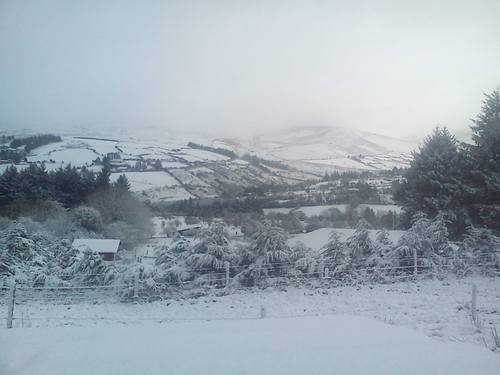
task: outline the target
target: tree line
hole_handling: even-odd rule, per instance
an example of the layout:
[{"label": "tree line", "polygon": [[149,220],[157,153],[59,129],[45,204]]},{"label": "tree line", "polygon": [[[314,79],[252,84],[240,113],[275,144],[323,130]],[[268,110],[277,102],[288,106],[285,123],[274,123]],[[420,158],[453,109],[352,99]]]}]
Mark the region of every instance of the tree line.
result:
[{"label": "tree line", "polygon": [[9,214],[10,217],[14,211],[23,203],[31,203],[50,200],[59,202],[66,207],[74,207],[81,203],[92,193],[100,189],[109,186],[110,170],[104,167],[98,174],[85,168],[78,169],[70,165],[53,171],[48,171],[41,165],[31,163],[27,169],[19,170],[13,166],[6,169],[4,173],[0,176],[0,214]]},{"label": "tree line", "polygon": [[56,142],[61,142],[62,140],[60,136],[49,134],[44,134],[40,135],[36,135],[27,137],[20,138],[16,138],[11,141],[10,146],[12,148],[18,148],[24,145],[24,150],[29,153],[32,150],[38,147],[48,144]]},{"label": "tree line", "polygon": [[426,138],[422,146],[414,153],[410,166],[403,174],[404,180],[393,185],[394,200],[403,207],[408,225],[416,214],[422,213],[431,219],[443,214],[452,238],[462,238],[470,226],[488,228],[498,235],[500,231],[500,94],[498,89],[486,95],[480,112],[472,121],[471,129],[472,135],[472,143],[459,142],[446,128],[437,127],[431,135]]}]

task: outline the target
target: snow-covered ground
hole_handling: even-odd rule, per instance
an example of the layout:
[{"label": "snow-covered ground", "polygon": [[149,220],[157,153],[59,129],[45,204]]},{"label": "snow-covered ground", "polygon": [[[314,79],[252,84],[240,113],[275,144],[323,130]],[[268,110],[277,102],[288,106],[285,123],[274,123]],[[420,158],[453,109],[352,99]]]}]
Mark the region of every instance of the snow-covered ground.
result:
[{"label": "snow-covered ground", "polygon": [[479,347],[461,343],[441,342],[405,328],[397,327],[360,317],[344,316],[325,316],[281,319],[182,322],[161,324],[149,322],[132,326],[76,327],[10,330],[0,336],[0,372],[4,375],[46,375],[171,374],[216,375],[227,374],[285,374],[289,375],[300,374],[371,374],[375,375],[400,374],[448,374],[452,375],[497,374],[500,367],[500,356]]},{"label": "snow-covered ground", "polygon": [[180,152],[174,155],[185,160],[189,162],[202,161],[218,161],[229,160],[229,157],[208,151],[199,149],[191,149],[185,148]]},{"label": "snow-covered ground", "polygon": [[[328,241],[333,230],[339,234],[341,240],[344,241],[355,233],[355,229],[343,228],[322,228],[306,233],[302,233],[294,235],[288,240],[288,244],[292,246],[296,245],[299,241],[315,252],[318,252]],[[395,230],[388,230],[389,238],[393,244],[397,243],[405,231]],[[369,236],[372,240],[375,240],[378,232],[378,230],[368,230]]]},{"label": "snow-covered ground", "polygon": [[[252,289],[236,290],[226,294],[223,290],[209,291],[206,296],[197,298],[181,298],[182,288],[175,298],[149,303],[117,303],[118,299],[111,294],[92,298],[74,291],[64,292],[57,298],[44,299],[40,296],[26,299],[23,291],[18,290],[18,302],[15,307],[14,318],[14,327],[34,327],[85,326],[127,324],[148,321],[162,322],[184,320],[256,319],[260,316],[261,307],[265,307],[266,317],[275,318],[328,315],[357,315],[372,318],[388,323],[418,330],[429,336],[446,341],[462,341],[484,346],[484,341],[491,343],[490,328],[495,326],[500,330],[500,279],[483,277],[460,279],[451,277],[445,280],[425,280],[414,282],[336,287],[292,287],[271,287],[265,290]],[[483,326],[482,330],[475,329],[470,320],[471,283],[477,284],[478,296],[478,313]],[[0,316],[6,316],[5,299],[3,295],[0,303]]]},{"label": "snow-covered ground", "polygon": [[[328,210],[333,208],[337,209],[344,214],[349,206],[348,204],[334,204],[332,205],[326,205],[304,206],[296,208],[264,208],[263,210],[264,214],[273,213],[279,213],[286,214],[292,211],[301,211],[308,217],[320,215],[327,212]],[[380,215],[385,214],[391,211],[398,214],[402,212],[401,207],[396,205],[390,204],[359,204],[355,210],[359,213],[363,212],[367,208],[372,209],[375,213]]]},{"label": "snow-covered ground", "polygon": [[111,182],[115,182],[122,174],[126,176],[130,184],[131,191],[138,192],[145,190],[152,189],[156,187],[165,187],[178,186],[179,182],[169,174],[167,172],[159,171],[148,171],[146,172],[124,172],[112,173],[110,177]]}]

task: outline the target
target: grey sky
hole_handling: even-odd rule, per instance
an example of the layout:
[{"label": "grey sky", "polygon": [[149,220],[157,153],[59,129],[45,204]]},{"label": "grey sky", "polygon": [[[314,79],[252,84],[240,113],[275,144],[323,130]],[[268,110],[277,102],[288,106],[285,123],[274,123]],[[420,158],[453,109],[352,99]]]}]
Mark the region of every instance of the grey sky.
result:
[{"label": "grey sky", "polygon": [[331,125],[351,127],[401,136],[425,133],[438,123],[455,130],[464,129],[479,108],[483,91],[490,91],[500,84],[500,0],[342,1],[136,1],[0,0],[0,128],[32,127],[37,129],[74,126],[117,127],[163,126],[167,129],[209,130],[234,135],[302,125]]}]

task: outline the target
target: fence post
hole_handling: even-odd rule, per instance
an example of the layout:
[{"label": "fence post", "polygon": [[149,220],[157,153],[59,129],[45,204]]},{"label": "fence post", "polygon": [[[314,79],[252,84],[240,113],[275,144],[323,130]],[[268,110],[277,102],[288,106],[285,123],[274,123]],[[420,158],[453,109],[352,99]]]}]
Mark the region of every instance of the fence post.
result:
[{"label": "fence post", "polygon": [[262,305],[261,304],[260,311],[260,319],[264,319],[266,316],[266,310],[264,306]]},{"label": "fence post", "polygon": [[133,293],[133,297],[134,301],[137,301],[138,299],[138,288],[139,278],[138,273],[137,271],[134,275],[134,280]]},{"label": "fence post", "polygon": [[415,247],[413,251],[414,265],[414,277],[416,280],[418,273],[418,263],[417,250]]},{"label": "fence post", "polygon": [[227,261],[224,262],[225,272],[225,287],[227,288],[229,286],[230,280],[230,263]]},{"label": "fence post", "polygon": [[477,327],[478,323],[477,314],[477,288],[475,284],[472,284],[472,288],[471,305],[471,317],[475,326]]},{"label": "fence post", "polygon": [[7,313],[7,328],[12,328],[13,315],[14,311],[15,300],[16,284],[15,282],[12,288],[11,287],[11,292],[9,302]]}]

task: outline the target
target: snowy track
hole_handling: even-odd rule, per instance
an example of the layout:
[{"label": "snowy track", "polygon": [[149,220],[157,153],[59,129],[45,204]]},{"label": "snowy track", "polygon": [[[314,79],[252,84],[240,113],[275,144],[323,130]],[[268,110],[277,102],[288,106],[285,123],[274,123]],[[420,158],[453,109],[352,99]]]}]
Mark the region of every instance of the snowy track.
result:
[{"label": "snowy track", "polygon": [[3,331],[0,341],[0,372],[4,375],[78,375],[197,374],[271,374],[275,375],[284,374],[375,374],[448,374],[452,375],[497,374],[500,367],[500,356],[474,345],[438,341],[406,328],[395,327],[365,318],[348,316],[326,316],[297,318],[200,322],[148,323],[124,326],[47,328]]}]

